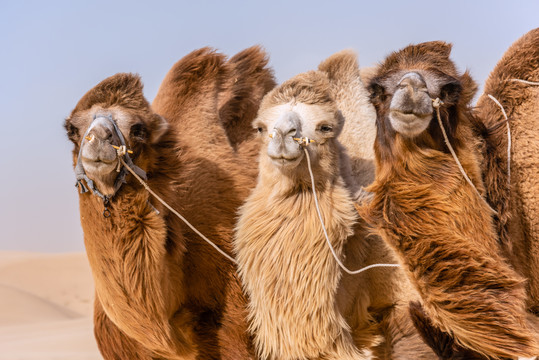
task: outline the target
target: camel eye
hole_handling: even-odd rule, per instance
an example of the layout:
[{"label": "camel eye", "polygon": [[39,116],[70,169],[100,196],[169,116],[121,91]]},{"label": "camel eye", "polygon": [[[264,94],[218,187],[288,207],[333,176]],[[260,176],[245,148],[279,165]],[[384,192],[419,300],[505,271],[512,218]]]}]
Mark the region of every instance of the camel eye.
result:
[{"label": "camel eye", "polygon": [[78,138],[79,136],[78,131],[79,131],[77,127],[76,127],[70,123],[66,122],[65,124],[65,128],[67,131],[68,138],[72,141],[77,142],[78,142]]},{"label": "camel eye", "polygon": [[132,126],[130,130],[130,137],[134,139],[139,141],[143,141],[145,140],[147,135],[145,126],[141,123],[137,123]]},{"label": "camel eye", "polygon": [[328,133],[332,131],[332,126],[328,125],[323,125],[320,127],[320,131],[322,131],[324,133]]}]

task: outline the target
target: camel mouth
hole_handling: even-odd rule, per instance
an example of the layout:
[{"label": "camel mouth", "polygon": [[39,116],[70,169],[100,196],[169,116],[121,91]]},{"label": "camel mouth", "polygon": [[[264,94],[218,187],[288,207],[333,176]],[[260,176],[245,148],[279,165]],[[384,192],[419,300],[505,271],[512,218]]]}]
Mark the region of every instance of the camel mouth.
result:
[{"label": "camel mouth", "polygon": [[405,112],[398,110],[391,110],[389,116],[390,121],[394,129],[398,132],[404,135],[409,136],[415,136],[419,134],[425,130],[428,126],[432,117],[432,112],[428,113]]},{"label": "camel mouth", "polygon": [[391,109],[389,114],[395,117],[398,117],[400,121],[407,122],[412,122],[420,120],[430,119],[432,115],[432,111],[430,112],[424,112],[404,111],[395,109]]},{"label": "camel mouth", "polygon": [[88,174],[92,174],[99,175],[107,174],[115,170],[117,166],[117,163],[116,159],[111,160],[105,159],[94,159],[82,158],[82,163],[83,167]]},{"label": "camel mouth", "polygon": [[273,164],[279,167],[292,167],[297,166],[301,160],[302,156],[301,155],[294,157],[290,157],[282,156],[276,157],[270,156],[270,158]]}]

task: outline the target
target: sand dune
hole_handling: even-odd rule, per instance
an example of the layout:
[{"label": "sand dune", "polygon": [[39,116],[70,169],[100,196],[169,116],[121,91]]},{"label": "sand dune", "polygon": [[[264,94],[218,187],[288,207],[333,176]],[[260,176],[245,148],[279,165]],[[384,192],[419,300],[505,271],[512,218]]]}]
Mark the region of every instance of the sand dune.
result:
[{"label": "sand dune", "polygon": [[93,283],[88,263],[85,254],[43,254],[0,251],[0,360],[51,359],[101,359],[93,334],[92,316],[93,292]]}]

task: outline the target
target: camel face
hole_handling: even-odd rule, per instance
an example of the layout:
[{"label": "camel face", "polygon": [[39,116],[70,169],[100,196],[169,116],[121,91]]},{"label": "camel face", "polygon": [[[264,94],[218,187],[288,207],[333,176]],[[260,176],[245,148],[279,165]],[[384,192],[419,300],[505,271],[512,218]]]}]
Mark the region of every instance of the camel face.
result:
[{"label": "camel face", "polygon": [[379,112],[385,113],[393,130],[408,138],[413,138],[421,134],[429,127],[434,115],[433,100],[439,97],[445,105],[455,104],[458,100],[462,86],[457,79],[441,72],[428,69],[413,69],[407,70],[402,70],[374,79],[370,86],[374,103]]},{"label": "camel face", "polygon": [[302,145],[300,145],[301,138],[307,138],[314,141],[308,148],[312,154],[311,158],[316,158],[316,148],[325,144],[330,139],[334,138],[340,130],[341,126],[335,117],[335,113],[331,107],[300,103],[289,103],[268,109],[260,114],[255,124],[265,146],[265,154],[274,166],[282,170],[291,170],[297,167],[305,156]]},{"label": "camel face", "polygon": [[144,121],[122,109],[117,107],[105,108],[96,105],[87,111],[76,113],[66,121],[66,125],[69,129],[71,141],[80,146],[80,156],[78,160],[82,162],[82,166],[88,178],[94,181],[98,190],[105,195],[111,196],[115,191],[114,185],[119,172],[117,171],[119,164],[117,148],[122,145],[120,138],[124,139],[127,149],[139,149],[141,143],[145,142],[147,131]]},{"label": "camel face", "polygon": [[467,106],[475,93],[477,86],[471,78],[468,73],[460,74],[449,57],[452,45],[444,42],[436,41],[409,46],[388,56],[384,62],[378,67],[377,72],[370,82],[371,99],[377,111],[379,124],[383,128],[383,132],[392,137],[396,133],[405,138],[422,143],[441,140],[436,112],[433,106],[433,102],[436,98],[441,100],[441,112],[451,137],[457,126],[456,117],[449,115],[455,113],[458,106]]},{"label": "camel face", "polygon": [[87,130],[86,135],[82,140],[81,149],[82,149],[81,158],[83,167],[90,178],[96,179],[102,177],[107,177],[116,169],[118,161],[116,150],[112,147],[121,145],[118,134],[116,133],[115,128],[111,122],[112,117],[111,114],[103,115],[99,114],[92,122]]}]

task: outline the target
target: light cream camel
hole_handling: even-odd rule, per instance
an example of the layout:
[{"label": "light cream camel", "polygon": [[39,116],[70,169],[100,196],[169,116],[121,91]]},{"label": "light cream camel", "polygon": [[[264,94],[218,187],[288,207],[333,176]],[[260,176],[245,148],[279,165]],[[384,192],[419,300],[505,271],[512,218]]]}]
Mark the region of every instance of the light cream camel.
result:
[{"label": "light cream camel", "polygon": [[[316,141],[306,148],[310,155],[322,214],[330,238],[338,256],[342,255],[348,241],[355,244],[355,252],[350,251],[347,261],[347,265],[365,262],[365,254],[361,247],[364,234],[359,229],[352,199],[339,170],[343,160],[340,146],[335,138],[344,126],[329,92],[329,81],[323,72],[307,72],[287,81],[269,93],[263,100],[255,125],[260,134],[262,145],[259,162],[260,171],[257,185],[241,209],[235,241],[239,272],[250,300],[249,311],[250,327],[259,356],[264,359],[358,359],[370,357],[367,349],[375,340],[370,328],[366,311],[366,300],[355,302],[361,280],[352,283],[352,288],[339,288],[341,272],[326,243],[316,210],[304,151],[294,138],[307,137]],[[348,324],[343,314],[349,314],[353,320]],[[356,337],[356,346],[352,333],[364,335]]]}]

